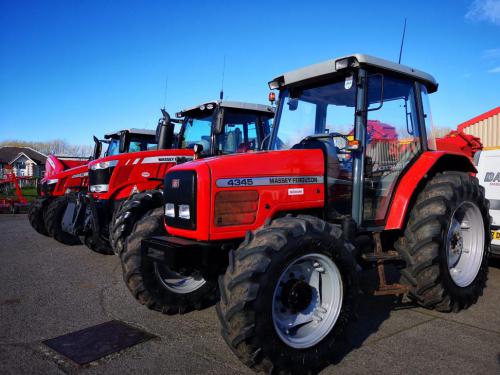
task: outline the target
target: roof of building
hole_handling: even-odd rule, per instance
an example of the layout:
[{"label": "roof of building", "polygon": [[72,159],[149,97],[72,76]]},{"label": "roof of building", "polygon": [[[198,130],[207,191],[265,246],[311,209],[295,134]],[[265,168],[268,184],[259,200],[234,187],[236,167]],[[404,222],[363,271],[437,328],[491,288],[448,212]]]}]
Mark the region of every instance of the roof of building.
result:
[{"label": "roof of building", "polygon": [[219,100],[213,100],[182,110],[177,114],[184,117],[187,112],[189,112],[197,110],[201,110],[202,107],[207,108],[208,105],[211,105],[226,108],[231,108],[251,111],[260,112],[266,114],[270,116],[274,116],[274,108],[270,106],[266,105],[253,103],[233,101]]},{"label": "roof of building", "polygon": [[393,72],[411,77],[425,84],[429,92],[433,92],[437,91],[438,84],[432,75],[416,69],[407,66],[369,55],[356,53],[355,54],[344,56],[301,68],[284,74],[274,79],[273,81],[281,81],[286,85],[290,85],[318,77],[330,75],[336,73],[336,61],[349,58],[354,59],[356,65],[361,66],[369,66]]},{"label": "roof of building", "polygon": [[500,106],[497,107],[473,118],[458,125],[457,129],[460,131],[472,125],[489,118],[495,115],[500,113]]},{"label": "roof of building", "polygon": [[128,128],[130,129],[121,129],[114,132],[105,134],[106,139],[110,138],[114,136],[119,136],[120,132],[127,131],[132,134],[145,135],[151,135],[155,136],[156,135],[156,131],[154,130],[148,129]]},{"label": "roof of building", "polygon": [[28,158],[32,160],[38,165],[44,164],[47,157],[48,156],[29,147],[6,146],[2,146],[0,149],[0,163],[9,164],[20,156],[20,154],[25,154]]}]

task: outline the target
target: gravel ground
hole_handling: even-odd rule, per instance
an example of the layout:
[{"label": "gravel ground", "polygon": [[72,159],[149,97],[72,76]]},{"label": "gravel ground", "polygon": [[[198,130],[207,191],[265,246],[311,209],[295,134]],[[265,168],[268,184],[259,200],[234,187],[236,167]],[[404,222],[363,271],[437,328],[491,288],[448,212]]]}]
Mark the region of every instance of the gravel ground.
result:
[{"label": "gravel ground", "polygon": [[[239,363],[220,337],[218,323],[214,308],[172,317],[150,311],[137,303],[129,293],[121,278],[121,268],[117,257],[94,254],[82,246],[67,247],[50,238],[38,234],[30,227],[26,215],[0,215],[0,374],[50,374],[54,373],[113,374],[194,374],[238,374],[251,372]],[[362,297],[358,320],[351,325],[349,336],[350,349],[335,364],[323,370],[322,374],[472,374],[500,374],[500,261],[492,263],[487,290],[476,305],[458,314],[443,314],[399,303],[392,297]],[[40,342],[45,340],[114,319],[121,320],[159,337],[81,367],[58,355]],[[366,272],[361,275],[365,282],[373,279],[373,273]]]}]

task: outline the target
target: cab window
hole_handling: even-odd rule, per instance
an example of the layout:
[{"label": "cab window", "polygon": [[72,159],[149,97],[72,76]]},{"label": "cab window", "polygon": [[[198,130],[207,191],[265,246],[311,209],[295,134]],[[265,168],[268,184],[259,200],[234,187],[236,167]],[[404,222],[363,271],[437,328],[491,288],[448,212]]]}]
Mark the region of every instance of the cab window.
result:
[{"label": "cab window", "polygon": [[[382,79],[380,75],[374,75],[369,78],[368,97],[369,108],[367,126],[367,139],[365,151],[364,196],[364,220],[369,224],[381,225],[384,221],[394,188],[400,175],[407,166],[421,150],[421,143],[416,105],[414,86],[412,81],[386,76]],[[383,83],[383,103],[380,102],[381,87]]]},{"label": "cab window", "polygon": [[225,154],[246,152],[259,149],[261,138],[257,128],[258,116],[255,114],[239,113],[226,109],[224,115],[224,127],[221,135],[219,134],[217,148],[219,152]]}]

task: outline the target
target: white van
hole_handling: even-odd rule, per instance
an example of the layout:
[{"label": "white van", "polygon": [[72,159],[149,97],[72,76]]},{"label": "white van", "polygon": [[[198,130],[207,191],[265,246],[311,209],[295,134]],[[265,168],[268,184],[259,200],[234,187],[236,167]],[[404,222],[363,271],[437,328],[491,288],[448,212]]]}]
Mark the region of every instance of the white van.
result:
[{"label": "white van", "polygon": [[481,151],[475,154],[474,159],[477,166],[478,172],[477,176],[481,185],[485,188],[486,196],[490,203],[490,214],[492,218],[491,228],[492,232],[492,241],[491,250],[493,254],[500,256],[500,148]]}]

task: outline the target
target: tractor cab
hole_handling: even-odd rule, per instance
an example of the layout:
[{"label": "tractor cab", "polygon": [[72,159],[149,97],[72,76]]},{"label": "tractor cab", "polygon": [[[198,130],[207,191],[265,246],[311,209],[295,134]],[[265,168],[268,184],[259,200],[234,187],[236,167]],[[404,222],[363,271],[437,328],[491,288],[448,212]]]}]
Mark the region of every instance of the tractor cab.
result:
[{"label": "tractor cab", "polygon": [[249,103],[218,100],[209,102],[176,113],[177,118],[184,117],[177,141],[177,147],[184,149],[195,149],[195,153],[201,156],[208,156],[229,154],[260,150],[269,138],[270,122],[274,115],[274,108],[264,105]]},{"label": "tractor cab", "polygon": [[279,90],[279,102],[269,150],[320,149],[325,157],[325,216],[331,221],[351,215],[358,225],[367,227],[385,224],[392,193],[397,185],[400,176],[422,152],[436,148],[432,130],[427,95],[437,90],[437,84],[433,77],[415,69],[366,55],[357,54],[311,66],[279,76],[269,83],[269,88]]},{"label": "tractor cab", "polygon": [[[139,129],[131,128],[106,134],[100,142],[108,145],[103,157],[112,156],[120,154],[134,152],[152,150],[156,149],[157,145],[156,135],[155,131],[144,129]],[[100,155],[99,155],[93,159],[98,159]]]}]

